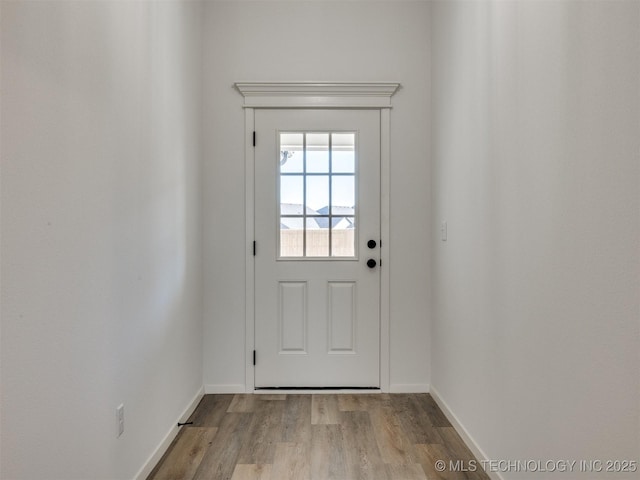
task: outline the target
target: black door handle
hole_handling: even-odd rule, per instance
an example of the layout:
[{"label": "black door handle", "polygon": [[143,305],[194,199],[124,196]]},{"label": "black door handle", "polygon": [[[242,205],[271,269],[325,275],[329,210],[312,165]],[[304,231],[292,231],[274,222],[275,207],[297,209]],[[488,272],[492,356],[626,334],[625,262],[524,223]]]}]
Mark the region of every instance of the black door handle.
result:
[{"label": "black door handle", "polygon": [[367,262],[367,266],[372,269],[376,267],[377,263],[375,259],[369,259]]}]

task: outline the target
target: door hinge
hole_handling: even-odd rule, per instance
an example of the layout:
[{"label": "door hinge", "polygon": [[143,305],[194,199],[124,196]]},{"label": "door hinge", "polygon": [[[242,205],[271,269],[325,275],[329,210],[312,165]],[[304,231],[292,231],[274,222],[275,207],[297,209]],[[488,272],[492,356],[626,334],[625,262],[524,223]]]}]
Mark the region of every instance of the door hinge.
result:
[{"label": "door hinge", "polygon": [[257,242],[255,241],[253,241],[253,256],[256,256],[257,248]]},{"label": "door hinge", "polygon": [[253,350],[253,364],[255,367],[256,363],[256,350]]},{"label": "door hinge", "polygon": [[253,131],[253,145],[255,148],[256,144],[256,131]]}]

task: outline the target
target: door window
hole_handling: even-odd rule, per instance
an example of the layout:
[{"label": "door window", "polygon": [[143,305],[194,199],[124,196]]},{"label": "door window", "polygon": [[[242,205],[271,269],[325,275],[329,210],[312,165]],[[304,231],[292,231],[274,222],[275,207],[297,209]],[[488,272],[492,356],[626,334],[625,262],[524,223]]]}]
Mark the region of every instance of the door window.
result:
[{"label": "door window", "polygon": [[327,132],[310,131],[306,132],[280,132],[278,136],[279,146],[278,192],[279,214],[278,259],[312,258],[355,258],[357,241],[357,202],[356,181],[357,165],[356,132]]}]

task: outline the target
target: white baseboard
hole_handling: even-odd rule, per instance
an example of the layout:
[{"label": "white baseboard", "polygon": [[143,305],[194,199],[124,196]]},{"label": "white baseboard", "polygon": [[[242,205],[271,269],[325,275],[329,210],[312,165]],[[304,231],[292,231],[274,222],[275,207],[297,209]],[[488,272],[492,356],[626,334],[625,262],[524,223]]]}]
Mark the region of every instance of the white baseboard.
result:
[{"label": "white baseboard", "polygon": [[430,389],[430,384],[391,384],[389,392],[392,393],[429,393]]},{"label": "white baseboard", "polygon": [[[454,428],[474,455],[479,462],[486,462],[490,460],[484,452],[462,424],[456,415],[452,411],[433,386],[431,386],[430,393],[432,397],[441,409]],[[505,480],[499,472],[486,471],[487,475],[493,480]],[[478,468],[482,468],[479,464]]]},{"label": "white baseboard", "polygon": [[179,432],[179,428],[176,424],[185,422],[195,410],[202,398],[205,390],[201,387],[183,412],[173,424],[161,442],[139,471],[134,478],[136,480],[143,480],[147,478],[153,469],[160,460]]},{"label": "white baseboard", "polygon": [[235,394],[246,393],[246,389],[245,385],[237,384],[209,384],[204,386],[204,394]]}]

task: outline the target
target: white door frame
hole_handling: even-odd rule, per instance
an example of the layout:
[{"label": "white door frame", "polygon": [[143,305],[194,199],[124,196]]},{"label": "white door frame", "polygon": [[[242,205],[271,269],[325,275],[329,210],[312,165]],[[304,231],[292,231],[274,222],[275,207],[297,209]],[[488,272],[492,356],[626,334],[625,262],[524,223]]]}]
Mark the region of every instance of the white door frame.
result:
[{"label": "white door frame", "polygon": [[255,153],[254,145],[255,109],[303,108],[308,109],[380,109],[380,148],[381,174],[380,197],[381,201],[380,302],[380,388],[382,392],[390,392],[390,257],[389,253],[390,239],[390,119],[391,97],[400,87],[399,83],[389,82],[238,82],[234,86],[244,96],[245,126],[245,242],[247,247],[245,261],[245,391],[252,394],[255,389],[253,354],[255,347],[255,265],[253,252],[254,230],[254,175]]}]

